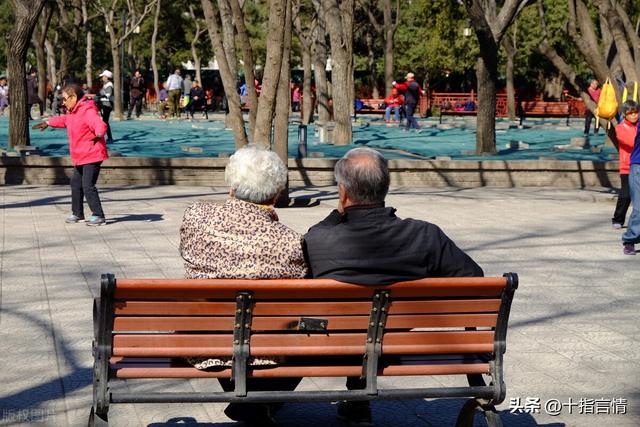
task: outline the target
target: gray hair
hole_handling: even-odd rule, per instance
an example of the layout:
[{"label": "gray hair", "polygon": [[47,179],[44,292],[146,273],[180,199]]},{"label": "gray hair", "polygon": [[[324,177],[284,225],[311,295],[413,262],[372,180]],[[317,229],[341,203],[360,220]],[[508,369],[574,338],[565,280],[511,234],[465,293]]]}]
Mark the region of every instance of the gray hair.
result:
[{"label": "gray hair", "polygon": [[375,150],[365,147],[353,149],[349,151],[336,163],[334,171],[336,182],[343,186],[350,199],[356,203],[366,204],[379,203],[383,203],[389,188],[390,179],[387,161],[382,154]]},{"label": "gray hair", "polygon": [[254,145],[250,145],[237,150],[230,158],[225,170],[225,182],[234,190],[236,198],[253,203],[262,203],[271,201],[286,185],[287,177],[287,169],[285,165],[276,153]]}]

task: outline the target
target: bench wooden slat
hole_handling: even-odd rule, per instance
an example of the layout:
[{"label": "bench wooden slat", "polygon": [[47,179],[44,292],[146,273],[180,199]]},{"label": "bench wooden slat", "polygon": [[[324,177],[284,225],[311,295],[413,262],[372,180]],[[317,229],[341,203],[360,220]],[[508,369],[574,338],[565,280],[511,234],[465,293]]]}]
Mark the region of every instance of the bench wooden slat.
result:
[{"label": "bench wooden slat", "polygon": [[[171,299],[234,299],[237,292],[252,288],[256,299],[283,299],[288,300],[303,299],[307,300],[316,298],[326,299],[329,294],[339,295],[343,298],[370,298],[377,289],[384,289],[392,286],[380,286],[372,287],[341,283],[333,280],[315,279],[313,286],[303,279],[264,280],[224,279],[211,280],[205,279],[184,279],[180,280],[158,279],[119,279],[115,292],[115,299],[136,299],[149,300],[152,294],[154,300]],[[499,297],[506,283],[506,278],[454,278],[438,279],[431,279],[397,283],[393,285],[392,296],[396,298],[411,297],[449,297],[456,296]]]},{"label": "bench wooden slat", "polygon": [[[473,354],[440,354],[434,355],[395,357],[391,360],[382,359],[378,375],[445,375],[475,373],[489,373],[489,365],[484,357]],[[156,359],[146,358],[131,358],[111,357],[110,362],[110,368],[117,378],[160,378],[164,377],[177,378],[229,378],[231,374],[231,368],[227,367],[202,371],[190,366],[182,359],[160,358]],[[360,376],[362,369],[361,365],[326,363],[326,359],[289,359],[277,366],[263,368],[249,369],[249,375],[253,377],[280,377],[284,376],[297,377],[329,377]]]},{"label": "bench wooden slat", "polygon": [[[113,339],[113,356],[230,356],[232,336],[219,334],[175,334],[161,335],[116,335]],[[306,356],[357,355],[364,354],[366,333],[312,334],[270,334],[254,333],[251,339],[251,356]],[[383,354],[423,354],[446,353],[480,353],[493,351],[493,331],[421,331],[417,332],[393,332],[385,333],[383,341]]]},{"label": "bench wooden slat", "polygon": [[490,313],[498,311],[501,303],[500,299],[491,299],[469,300],[464,299],[458,300],[452,300],[446,299],[444,300],[408,301],[396,300],[392,301],[389,310],[389,314],[425,314],[448,313]]},{"label": "bench wooden slat", "polygon": [[341,302],[335,301],[330,304],[320,304],[308,302],[296,302],[294,305],[286,302],[256,302],[253,311],[254,316],[274,315],[309,316],[353,315],[369,315],[371,308],[371,301],[359,301]]},{"label": "bench wooden slat", "polygon": [[158,335],[154,334],[136,335],[114,335],[112,356],[165,357],[192,356],[232,356],[232,350],[233,336],[228,332],[227,334],[204,334],[200,335],[170,334]]},{"label": "bench wooden slat", "polygon": [[[231,372],[229,368],[217,371],[204,371],[189,367],[173,367],[141,366],[137,364],[129,365],[123,364],[115,366],[114,376],[120,378],[231,378]],[[259,378],[300,377],[336,377],[359,376],[362,372],[362,366],[296,366],[292,367],[279,367],[249,371],[248,377]],[[444,364],[401,366],[391,366],[379,369],[378,375],[393,376],[428,375],[482,374],[489,374],[489,363],[467,363],[465,364]]]},{"label": "bench wooden slat", "polygon": [[469,314],[447,315],[413,315],[409,316],[403,315],[394,315],[390,314],[386,323],[386,328],[408,329],[417,328],[446,328],[463,327],[495,327],[497,320],[497,314]]},{"label": "bench wooden slat", "polygon": [[[120,316],[189,316],[212,315],[233,315],[235,311],[235,303],[229,302],[192,302],[174,301],[169,304],[165,301],[128,301],[115,303],[115,315]],[[309,302],[301,302],[294,304],[283,302],[268,302],[258,301],[254,307],[254,315],[268,315],[272,314],[302,316],[341,315],[368,315],[371,308],[371,301],[334,302],[330,304],[320,304]],[[408,301],[396,300],[392,301],[389,311],[390,314],[467,313],[497,312],[500,305],[500,299],[487,299],[477,300],[454,300]]]},{"label": "bench wooden slat", "polygon": [[[451,332],[437,331],[418,331],[414,332],[389,332],[384,334],[382,354],[423,354],[446,353],[480,353],[493,351],[493,331],[455,331]],[[251,346],[251,354],[257,356],[274,356],[349,355],[363,354],[366,334],[356,334],[348,333],[342,334],[322,335],[318,334],[310,335],[260,334],[252,335]]]},{"label": "bench wooden slat", "polygon": [[[232,330],[234,323],[234,318],[230,317],[119,317],[114,320],[114,331],[213,331]],[[420,328],[455,327],[495,327],[498,314],[419,315],[390,315],[386,324],[387,328],[401,328],[405,329]],[[259,331],[289,330],[294,331],[299,329],[300,318],[287,316],[277,317],[265,317],[255,316],[252,323],[252,330]],[[328,331],[343,330],[367,329],[369,321],[368,316],[326,316],[322,318],[328,321]]]},{"label": "bench wooden slat", "polygon": [[114,313],[118,316],[129,315],[133,316],[150,315],[183,316],[206,315],[233,315],[235,312],[235,302],[206,302],[202,301],[196,302],[190,302],[176,301],[169,304],[165,301],[120,301],[114,303]]}]

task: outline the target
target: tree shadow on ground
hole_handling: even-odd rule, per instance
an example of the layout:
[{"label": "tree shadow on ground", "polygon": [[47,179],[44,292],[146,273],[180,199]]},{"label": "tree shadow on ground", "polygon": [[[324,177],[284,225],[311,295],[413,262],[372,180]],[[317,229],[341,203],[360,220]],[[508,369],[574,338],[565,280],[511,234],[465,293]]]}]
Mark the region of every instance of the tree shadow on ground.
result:
[{"label": "tree shadow on ground", "polygon": [[[203,187],[201,192],[193,192],[188,194],[170,195],[165,195],[150,197],[141,197],[113,198],[108,197],[108,195],[134,190],[152,189],[157,186],[141,185],[133,186],[111,187],[98,187],[99,193],[104,202],[112,203],[117,202],[140,202],[158,200],[173,200],[193,198],[194,202],[198,198],[219,195],[226,195],[229,191],[219,191],[214,188],[212,193],[209,187]],[[5,208],[13,208],[11,209],[39,206],[43,206],[57,204],[70,204],[70,191],[66,194],[54,196],[49,196],[24,202],[8,203],[2,206]],[[19,189],[26,189],[24,186]]]},{"label": "tree shadow on ground", "polygon": [[[372,411],[374,426],[379,427],[426,426],[451,426],[455,425],[458,414],[464,403],[465,399],[445,399],[423,400],[410,400],[376,401],[372,403]],[[330,403],[319,402],[313,403],[286,404],[276,417],[277,425],[283,427],[343,427],[345,423],[337,418],[335,405]],[[556,427],[564,427],[565,423],[561,422],[549,423],[538,423],[531,414],[520,413],[516,414],[507,410],[499,411],[500,418],[505,426],[531,427],[535,426]],[[186,416],[171,418],[164,422],[149,423],[146,427],[165,427],[180,426],[203,427],[223,427],[239,425],[230,421],[213,422],[207,421],[199,421],[192,417]],[[487,425],[480,411],[476,411],[474,426],[479,427]]]},{"label": "tree shadow on ground", "polygon": [[162,214],[128,214],[122,216],[109,218],[106,223],[109,224],[119,222],[152,222],[163,221],[164,219]]}]

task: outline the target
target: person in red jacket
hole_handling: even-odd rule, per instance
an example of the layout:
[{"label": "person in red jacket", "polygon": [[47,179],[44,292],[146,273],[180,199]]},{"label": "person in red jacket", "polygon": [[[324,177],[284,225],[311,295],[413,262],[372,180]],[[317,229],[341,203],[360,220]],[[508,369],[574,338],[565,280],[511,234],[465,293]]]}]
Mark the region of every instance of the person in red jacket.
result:
[{"label": "person in red jacket", "polygon": [[66,219],[66,223],[77,223],[85,221],[83,202],[85,197],[93,215],[86,223],[86,225],[93,226],[105,225],[106,221],[97,189],[95,185],[99,176],[101,163],[109,157],[104,136],[107,131],[107,126],[99,114],[95,102],[91,99],[85,97],[82,88],[76,84],[68,84],[63,87],[63,102],[67,110],[67,114],[50,118],[46,121],[33,126],[33,129],[39,129],[43,130],[50,126],[56,128],[67,128],[70,154],[74,169],[70,184],[72,196],[72,215]]},{"label": "person in red jacket", "polygon": [[404,97],[397,92],[399,91],[395,88],[392,88],[390,95],[384,99],[386,105],[385,112],[385,122],[390,124],[390,116],[392,109],[394,112],[394,123],[400,123],[400,115],[404,102]]},{"label": "person in red jacket", "polygon": [[625,221],[626,215],[631,202],[629,187],[629,180],[630,158],[637,132],[638,120],[638,104],[633,101],[626,101],[622,107],[622,111],[624,118],[623,122],[616,126],[615,130],[618,143],[619,157],[619,170],[620,174],[621,188],[612,220],[612,225],[614,229],[621,229]]},{"label": "person in red jacket", "polygon": [[[597,104],[599,100],[602,89],[599,86],[599,82],[593,78],[590,83],[589,87],[587,88],[587,92],[593,101]],[[584,135],[586,138],[589,134],[592,121],[594,117],[593,113],[587,108],[585,114],[585,120]],[[593,134],[598,134],[598,129],[597,124]]]},{"label": "person in red jacket", "polygon": [[404,94],[404,107],[407,121],[406,130],[408,131],[413,128],[420,132],[420,128],[414,116],[414,113],[419,103],[420,96],[426,94],[417,81],[415,81],[415,77],[413,73],[408,73],[405,78],[407,80],[403,83],[399,83],[393,82],[393,87]]}]

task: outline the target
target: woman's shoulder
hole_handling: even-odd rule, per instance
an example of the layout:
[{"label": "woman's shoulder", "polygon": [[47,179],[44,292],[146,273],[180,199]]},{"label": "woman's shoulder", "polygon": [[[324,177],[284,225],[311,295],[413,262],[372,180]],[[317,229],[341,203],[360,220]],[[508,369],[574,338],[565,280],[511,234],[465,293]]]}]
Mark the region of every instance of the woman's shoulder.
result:
[{"label": "woman's shoulder", "polygon": [[198,200],[192,204],[186,209],[185,214],[189,213],[190,214],[200,214],[210,212],[214,210],[218,209],[222,207],[224,203],[222,201],[208,200]]}]

